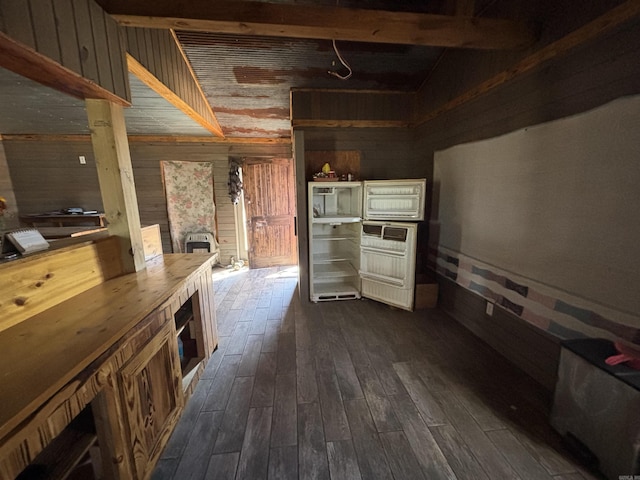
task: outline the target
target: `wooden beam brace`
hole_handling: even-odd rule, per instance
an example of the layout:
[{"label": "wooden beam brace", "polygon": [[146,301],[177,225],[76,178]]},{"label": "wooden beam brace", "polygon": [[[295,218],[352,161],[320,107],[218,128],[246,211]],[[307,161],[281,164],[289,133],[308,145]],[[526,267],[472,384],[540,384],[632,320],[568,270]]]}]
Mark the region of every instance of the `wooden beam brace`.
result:
[{"label": "wooden beam brace", "polygon": [[188,116],[215,135],[224,138],[224,134],[219,124],[213,125],[192,107],[169,88],[150,72],[131,55],[127,53],[127,58],[128,70],[137,77],[150,88]]},{"label": "wooden beam brace", "polygon": [[294,119],[292,122],[292,128],[407,128],[412,124],[407,120],[338,120],[324,119],[320,120],[310,119]]},{"label": "wooden beam brace", "polygon": [[[181,55],[200,94],[208,111],[213,119],[213,123],[210,122],[215,129],[223,133],[222,127],[219,123],[215,114],[208,100],[192,66],[175,32],[172,28],[170,32],[177,48]],[[218,136],[224,138],[224,134]]]},{"label": "wooden beam brace", "polygon": [[104,100],[87,99],[86,106],[100,189],[108,225],[109,234],[117,236],[120,240],[122,266],[126,272],[131,273],[146,269],[137,198],[123,111],[122,107]]},{"label": "wooden beam brace", "polygon": [[[266,145],[290,145],[292,142],[290,138],[231,137],[222,138],[209,136],[185,136],[151,135],[128,135],[128,143],[172,143],[176,144],[193,143],[199,143],[206,144],[213,143],[220,144],[243,145],[259,144]],[[90,135],[74,134],[5,134],[0,136],[0,140],[7,141],[57,142],[89,142],[91,139]]]},{"label": "wooden beam brace", "polygon": [[0,66],[25,77],[51,88],[80,99],[92,98],[97,99],[104,99],[123,106],[130,106],[129,102],[95,83],[38,52],[14,40],[0,31]]},{"label": "wooden beam brace", "polygon": [[512,49],[524,47],[533,43],[534,36],[530,28],[522,23],[508,20],[360,9],[337,7],[285,4],[238,0],[221,0],[216,2],[214,8],[209,0],[195,0],[187,1],[161,0],[133,2],[129,0],[98,0],[104,9],[123,25],[134,27],[203,31],[232,34],[353,41],[360,42],[420,45],[485,49]]},{"label": "wooden beam brace", "polygon": [[626,0],[628,1],[614,8],[592,21],[554,42],[526,57],[512,67],[498,74],[474,87],[441,106],[429,112],[418,117],[415,125],[421,125],[433,119],[446,112],[454,109],[485,94],[494,89],[516,78],[533,71],[549,61],[559,58],[575,48],[604,34],[617,28],[624,23],[640,15],[640,0]]},{"label": "wooden beam brace", "polygon": [[455,11],[455,16],[460,16],[473,17],[475,9],[475,4],[474,0],[456,0]]}]

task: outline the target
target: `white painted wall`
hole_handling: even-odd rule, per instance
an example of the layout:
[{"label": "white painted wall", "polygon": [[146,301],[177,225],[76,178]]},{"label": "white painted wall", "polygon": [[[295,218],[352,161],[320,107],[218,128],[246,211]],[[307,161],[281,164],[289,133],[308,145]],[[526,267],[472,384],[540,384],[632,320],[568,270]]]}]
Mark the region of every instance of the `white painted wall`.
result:
[{"label": "white painted wall", "polygon": [[497,138],[457,146],[435,153],[434,176],[435,194],[432,222],[436,227],[430,242],[554,289],[630,315],[636,319],[634,326],[639,326],[640,298],[640,96],[622,98],[589,112],[517,131]]}]

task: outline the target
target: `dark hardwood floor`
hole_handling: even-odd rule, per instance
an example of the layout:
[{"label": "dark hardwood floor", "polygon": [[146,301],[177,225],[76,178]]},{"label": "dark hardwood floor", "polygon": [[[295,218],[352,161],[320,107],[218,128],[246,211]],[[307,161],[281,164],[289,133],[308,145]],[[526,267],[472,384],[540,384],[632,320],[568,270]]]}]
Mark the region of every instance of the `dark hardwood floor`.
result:
[{"label": "dark hardwood floor", "polygon": [[409,313],[367,300],[313,304],[299,301],[296,290],[297,272],[283,267],[222,275],[214,284],[220,343],[169,442],[152,479],[433,479],[535,479],[576,480],[596,478],[563,450],[560,440],[547,422],[551,395],[453,320],[436,309]]}]

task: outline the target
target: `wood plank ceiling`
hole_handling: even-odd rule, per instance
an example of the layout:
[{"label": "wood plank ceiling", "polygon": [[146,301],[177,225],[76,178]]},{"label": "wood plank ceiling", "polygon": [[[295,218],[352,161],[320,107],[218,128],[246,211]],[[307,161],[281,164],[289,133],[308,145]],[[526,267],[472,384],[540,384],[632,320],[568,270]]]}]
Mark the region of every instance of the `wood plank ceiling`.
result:
[{"label": "wood plank ceiling", "polygon": [[[151,28],[174,28],[176,36],[226,137],[290,138],[289,91],[294,88],[397,91],[414,92],[420,88],[446,47],[513,48],[531,40],[530,33],[518,23],[469,16],[483,10],[492,0],[410,0],[400,2],[389,0],[315,0],[264,2],[237,0],[220,0],[212,10],[206,0],[183,2],[164,0],[132,2],[125,0],[95,0],[121,24]],[[80,134],[88,132],[84,103],[61,95],[0,69],[0,103],[7,115],[0,116],[0,134]],[[130,75],[133,107],[126,109],[128,133],[140,135],[211,135],[207,131]],[[329,73],[348,74],[332,45],[332,37],[354,73],[347,81]]]}]

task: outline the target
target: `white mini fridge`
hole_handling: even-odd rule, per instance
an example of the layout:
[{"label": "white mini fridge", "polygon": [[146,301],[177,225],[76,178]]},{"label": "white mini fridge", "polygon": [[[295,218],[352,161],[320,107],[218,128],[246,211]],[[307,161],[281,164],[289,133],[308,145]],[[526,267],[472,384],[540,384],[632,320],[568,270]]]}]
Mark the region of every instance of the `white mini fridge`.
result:
[{"label": "white mini fridge", "polygon": [[407,310],[413,310],[414,298],[417,231],[418,223],[424,219],[426,188],[426,179],[409,179],[405,180],[382,180],[358,182],[309,182],[309,204],[310,298],[312,302],[355,299],[366,297]]}]

